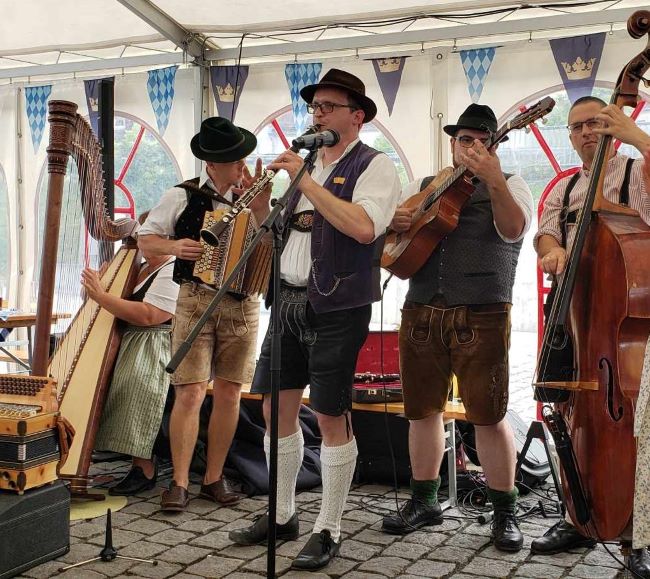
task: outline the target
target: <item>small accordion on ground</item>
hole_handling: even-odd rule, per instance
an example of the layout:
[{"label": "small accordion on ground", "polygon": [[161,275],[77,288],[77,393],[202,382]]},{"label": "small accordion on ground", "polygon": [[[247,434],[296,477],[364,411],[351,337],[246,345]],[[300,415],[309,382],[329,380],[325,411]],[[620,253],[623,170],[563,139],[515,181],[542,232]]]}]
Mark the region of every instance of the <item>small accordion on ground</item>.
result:
[{"label": "small accordion on ground", "polygon": [[[249,209],[243,209],[219,237],[219,242],[217,246],[212,246],[201,240],[204,250],[202,256],[195,262],[194,275],[207,284],[221,288],[242,255],[250,245],[256,232],[253,216]],[[229,289],[229,291],[251,297],[266,294],[270,276],[272,256],[272,243],[263,239],[255,249]],[[217,210],[205,213],[203,229],[208,229],[221,220],[227,210]]]},{"label": "small accordion on ground", "polygon": [[52,482],[58,478],[58,468],[65,460],[72,436],[71,428],[59,414],[56,393],[56,382],[48,377],[15,375],[0,375],[0,489],[15,491],[21,494],[26,490]]}]

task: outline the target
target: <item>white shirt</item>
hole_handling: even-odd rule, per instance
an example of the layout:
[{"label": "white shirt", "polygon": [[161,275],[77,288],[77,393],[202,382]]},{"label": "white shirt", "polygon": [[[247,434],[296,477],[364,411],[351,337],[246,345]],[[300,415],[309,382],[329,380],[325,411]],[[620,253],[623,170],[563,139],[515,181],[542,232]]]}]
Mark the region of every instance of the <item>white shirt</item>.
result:
[{"label": "white shirt", "polygon": [[[137,234],[141,236],[152,234],[170,238],[174,238],[175,234],[175,226],[180,216],[187,206],[187,194],[185,189],[178,187],[172,187],[164,193],[158,203],[150,212],[145,222],[139,230]],[[204,166],[201,172],[198,186],[201,187],[205,184],[217,193],[217,191]],[[213,210],[230,208],[225,204],[212,199],[213,206]],[[233,201],[232,186],[226,193],[221,196],[229,201]]]},{"label": "white shirt", "polygon": [[[374,225],[375,239],[384,233],[391,221],[398,202],[400,187],[400,181],[394,164],[387,155],[381,153],[373,158],[366,169],[358,178],[352,196],[351,202],[362,207]],[[311,232],[303,232],[291,230],[281,258],[281,276],[287,283],[297,286],[306,286],[311,268]],[[348,146],[340,157],[324,168],[323,163],[322,150],[318,156],[311,177],[320,185],[324,184],[339,162],[360,140],[356,139]],[[313,204],[302,194],[295,210],[296,213],[314,209]]]},{"label": "white shirt", "polygon": [[179,285],[173,280],[174,262],[176,258],[172,256],[156,270],[150,274],[140,283],[134,289],[134,293],[139,290],[154,273],[158,273],[151,285],[147,290],[142,302],[149,304],[173,315],[175,313],[177,300],[179,291]]},{"label": "white shirt", "polygon": [[[513,239],[503,235],[495,223],[494,224],[496,231],[503,241],[510,243],[514,243],[524,238],[531,225],[534,211],[534,203],[532,195],[528,186],[522,177],[513,174],[507,181],[507,186],[514,200],[524,214],[525,224],[523,229],[519,236]],[[410,197],[420,192],[421,185],[423,177],[408,184],[403,190],[399,201],[400,205],[404,203]]]}]

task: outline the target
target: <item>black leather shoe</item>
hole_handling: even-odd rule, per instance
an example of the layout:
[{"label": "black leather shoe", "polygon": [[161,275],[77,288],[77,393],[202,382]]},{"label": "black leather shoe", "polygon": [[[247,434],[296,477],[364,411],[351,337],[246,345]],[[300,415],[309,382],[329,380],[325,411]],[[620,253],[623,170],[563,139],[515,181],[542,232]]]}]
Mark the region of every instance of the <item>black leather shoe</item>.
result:
[{"label": "black leather shoe", "polygon": [[154,489],[157,478],[157,465],[154,465],[154,476],[150,479],[146,477],[141,467],[137,466],[131,468],[125,477],[118,483],[109,489],[108,494],[115,496],[131,496],[143,491]]},{"label": "black leather shoe", "polygon": [[[229,539],[236,544],[247,546],[267,543],[268,537],[268,515],[264,514],[256,518],[251,526],[246,528],[233,530],[229,532]],[[297,513],[295,513],[286,523],[277,525],[276,530],[276,540],[294,540],[298,538],[299,534],[299,522]]]},{"label": "black leather shoe", "polygon": [[410,533],[425,526],[438,525],[443,523],[442,510],[438,502],[430,506],[421,501],[412,498],[406,501],[400,509],[395,515],[387,516],[383,518],[382,531],[389,534],[397,534],[402,535]]},{"label": "black leather shoe", "polygon": [[523,547],[523,536],[519,528],[513,511],[509,510],[495,511],[492,526],[492,541],[494,546],[499,550],[511,552],[517,552]]},{"label": "black leather shoe", "polygon": [[627,559],[627,565],[633,573],[633,577],[639,577],[645,579],[650,579],[650,554],[646,548],[640,549],[633,549]]},{"label": "black leather shoe", "polygon": [[292,561],[291,568],[295,569],[313,571],[321,569],[327,566],[334,557],[338,554],[340,547],[340,542],[336,543],[332,538],[329,530],[325,529],[318,533],[313,533],[296,558]]},{"label": "black leather shoe", "polygon": [[574,548],[593,548],[596,544],[595,539],[583,536],[575,527],[564,520],[561,520],[547,530],[543,536],[532,541],[530,549],[533,554],[544,555],[550,555],[565,552]]}]

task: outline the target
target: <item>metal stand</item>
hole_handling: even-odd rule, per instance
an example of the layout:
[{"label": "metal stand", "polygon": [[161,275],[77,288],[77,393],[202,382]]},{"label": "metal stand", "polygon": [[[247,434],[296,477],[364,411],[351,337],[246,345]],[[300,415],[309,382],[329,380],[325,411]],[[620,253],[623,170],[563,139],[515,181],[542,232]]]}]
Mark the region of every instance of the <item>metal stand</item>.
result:
[{"label": "metal stand", "polygon": [[122,556],[118,555],[117,551],[113,546],[112,539],[111,510],[108,508],[107,513],[106,527],[105,544],[100,552],[99,556],[60,568],[58,572],[63,572],[67,570],[100,560],[104,562],[109,562],[114,560],[117,558],[145,563],[149,563],[155,566],[159,563],[153,560],[143,559],[134,557]]},{"label": "metal stand", "polygon": [[[218,304],[226,293],[263,236],[272,230],[273,236],[273,275],[271,280],[274,299],[278,299],[280,292],[280,261],[283,245],[284,222],[279,216],[288,204],[305,172],[311,173],[315,162],[317,150],[317,145],[305,157],[303,165],[281,198],[276,200],[269,215],[225,281],[185,340],[174,354],[166,368],[166,372],[173,373],[190,349],[192,344]],[[277,491],[278,414],[281,367],[280,346],[281,327],[278,308],[272,306],[271,311],[272,332],[271,337],[271,396],[269,476],[269,489],[267,571],[267,579],[275,579]]]}]

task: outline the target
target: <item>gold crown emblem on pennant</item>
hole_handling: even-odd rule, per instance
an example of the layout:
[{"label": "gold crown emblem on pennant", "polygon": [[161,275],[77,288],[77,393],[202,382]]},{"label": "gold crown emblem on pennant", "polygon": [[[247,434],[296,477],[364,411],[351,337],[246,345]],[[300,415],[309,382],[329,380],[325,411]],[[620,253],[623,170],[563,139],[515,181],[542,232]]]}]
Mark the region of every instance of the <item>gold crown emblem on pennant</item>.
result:
[{"label": "gold crown emblem on pennant", "polygon": [[389,72],[394,72],[399,70],[400,63],[401,59],[398,57],[392,57],[390,58],[378,59],[378,65],[380,72],[386,73]]},{"label": "gold crown emblem on pennant", "polygon": [[229,82],[225,87],[217,86],[217,91],[220,101],[225,102],[234,102],[235,96],[235,91]]},{"label": "gold crown emblem on pennant", "polygon": [[571,64],[564,62],[561,63],[569,80],[579,80],[588,78],[591,76],[596,59],[595,57],[585,62],[579,55],[576,60]]}]

